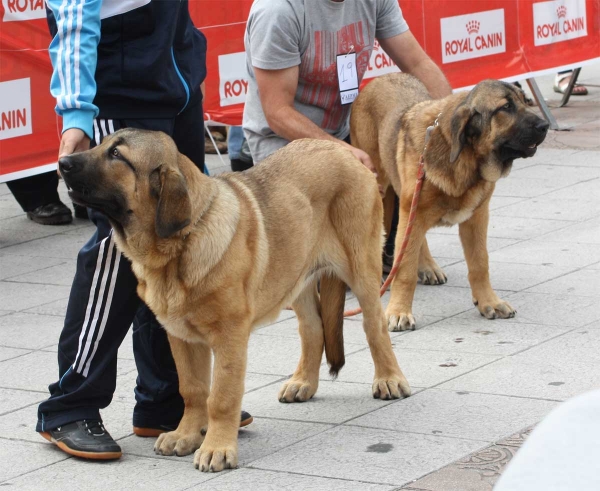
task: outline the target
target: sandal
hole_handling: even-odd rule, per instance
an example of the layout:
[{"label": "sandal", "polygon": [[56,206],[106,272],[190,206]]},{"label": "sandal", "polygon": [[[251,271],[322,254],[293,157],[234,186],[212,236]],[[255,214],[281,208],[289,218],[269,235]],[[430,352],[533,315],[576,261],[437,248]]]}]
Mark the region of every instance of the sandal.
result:
[{"label": "sandal", "polygon": [[[561,94],[565,94],[571,79],[572,73],[571,72],[560,75],[557,75],[555,79],[554,88],[553,86],[554,91]],[[584,86],[576,83],[573,87],[571,95],[588,95],[588,89]]]}]

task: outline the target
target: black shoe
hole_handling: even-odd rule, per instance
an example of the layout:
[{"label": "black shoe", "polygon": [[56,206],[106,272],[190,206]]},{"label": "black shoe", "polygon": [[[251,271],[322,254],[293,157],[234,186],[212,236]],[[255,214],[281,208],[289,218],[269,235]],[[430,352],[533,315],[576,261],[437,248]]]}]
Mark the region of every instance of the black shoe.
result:
[{"label": "black shoe", "polygon": [[59,201],[58,202],[46,204],[26,213],[28,218],[37,223],[44,225],[62,225],[71,223],[73,218],[71,210],[65,205]]},{"label": "black shoe", "polygon": [[[157,426],[143,427],[134,426],[133,429],[134,434],[141,437],[158,437],[160,434],[176,430],[177,425],[155,425]],[[253,422],[253,418],[248,412],[241,410],[241,416],[240,423],[239,427],[244,427],[248,425]]]},{"label": "black shoe", "polygon": [[122,452],[120,447],[105,429],[101,421],[97,420],[84,420],[64,425],[52,430],[44,432],[39,432],[41,436],[55,444],[62,450],[71,455],[87,459],[102,460],[106,460],[117,459],[121,457]]},{"label": "black shoe", "polygon": [[73,203],[75,217],[81,219],[89,220],[88,211],[86,207],[75,203]]}]

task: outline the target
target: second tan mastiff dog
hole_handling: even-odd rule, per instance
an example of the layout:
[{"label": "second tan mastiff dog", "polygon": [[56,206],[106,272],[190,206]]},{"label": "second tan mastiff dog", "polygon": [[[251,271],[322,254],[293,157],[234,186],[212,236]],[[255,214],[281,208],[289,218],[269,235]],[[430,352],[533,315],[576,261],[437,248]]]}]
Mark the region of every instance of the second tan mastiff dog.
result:
[{"label": "second tan mastiff dog", "polygon": [[351,142],[370,155],[377,170],[380,183],[384,190],[391,184],[400,200],[400,213],[395,249],[397,254],[403,241],[416,182],[419,159],[425,148],[425,137],[428,126],[434,127],[424,155],[426,175],[408,248],[391,286],[391,298],[387,308],[388,327],[390,331],[415,329],[415,320],[412,313],[412,304],[418,276],[427,284],[446,283],[446,276],[431,256],[425,236],[427,230],[435,226],[451,226],[457,224],[468,268],[473,300],[482,315],[490,319],[514,317],[515,309],[497,296],[490,284],[486,241],[489,215],[489,204],[497,179],[509,175],[514,159],[533,156],[545,138],[549,124],[529,109],[529,102],[522,91],[513,85],[495,80],[483,81],[470,91],[457,93],[440,100],[432,100],[423,84],[408,74],[390,74],[372,81],[361,93],[353,104],[351,116]]},{"label": "second tan mastiff dog", "polygon": [[[342,332],[345,283],[351,287],[363,310],[365,331],[376,369],[371,394],[384,400],[410,395],[410,388],[399,367],[392,348],[379,295],[382,241],[382,206],[375,177],[342,146],[332,142],[301,140],[291,143],[248,172],[225,174],[211,179],[201,173],[190,160],[178,152],[174,142],[166,134],[127,129],[106,137],[101,145],[89,151],[62,158],[58,164],[74,202],[100,210],[109,217],[119,249],[132,261],[133,270],[139,281],[138,292],[168,332],[185,404],[184,416],[176,430],[159,436],[154,451],[164,455],[186,455],[196,450],[194,464],[203,471],[216,471],[237,466],[237,434],[243,393],[249,335],[254,328],[275,319],[282,308],[292,305],[298,317],[302,351],[297,370],[279,392],[281,402],[307,401],[317,390],[323,347],[330,366],[330,373],[335,375],[345,363]],[[211,387],[211,353],[215,355]],[[321,296],[317,292],[317,280],[321,279]]]}]

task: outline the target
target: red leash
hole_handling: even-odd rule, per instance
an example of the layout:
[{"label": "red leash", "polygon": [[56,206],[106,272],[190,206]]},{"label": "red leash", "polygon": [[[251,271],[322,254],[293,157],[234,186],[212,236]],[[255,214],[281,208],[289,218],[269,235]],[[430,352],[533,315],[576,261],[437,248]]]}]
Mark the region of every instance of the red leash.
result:
[{"label": "red leash", "polygon": [[[404,239],[400,251],[396,257],[391,271],[390,272],[380,291],[380,296],[383,296],[389,286],[394,278],[405,253],[411,234],[415,218],[420,195],[425,175],[424,164],[424,157],[422,154],[419,161],[417,180],[413,195],[409,217],[404,236]],[[345,311],[343,314],[344,317],[350,317],[358,314],[363,311],[360,307],[353,310]]]}]

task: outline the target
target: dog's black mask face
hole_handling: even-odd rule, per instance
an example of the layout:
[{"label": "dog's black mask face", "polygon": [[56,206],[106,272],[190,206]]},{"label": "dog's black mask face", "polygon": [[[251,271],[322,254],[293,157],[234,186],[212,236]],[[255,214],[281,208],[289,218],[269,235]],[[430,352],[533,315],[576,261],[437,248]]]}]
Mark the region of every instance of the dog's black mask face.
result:
[{"label": "dog's black mask face", "polygon": [[59,160],[59,169],[69,190],[69,195],[75,203],[98,210],[107,216],[117,233],[130,236],[140,232],[155,231],[158,236],[163,238],[171,236],[188,224],[191,210],[185,179],[178,168],[180,156],[172,139],[163,133],[130,129],[123,129],[105,138],[102,144],[88,151],[64,157]]},{"label": "dog's black mask face", "polygon": [[[536,152],[537,148],[545,139],[549,125],[546,121],[535,114],[529,107],[531,102],[522,90],[511,84],[495,80],[485,80],[475,87],[461,105],[457,107],[452,119],[452,130],[453,140],[450,161],[454,162],[466,145],[471,147],[476,157],[493,155],[493,163],[488,159],[480,159],[486,166],[484,179],[495,181],[499,177],[507,175],[514,159],[532,157]],[[491,168],[492,164],[498,166],[495,170]]]}]

